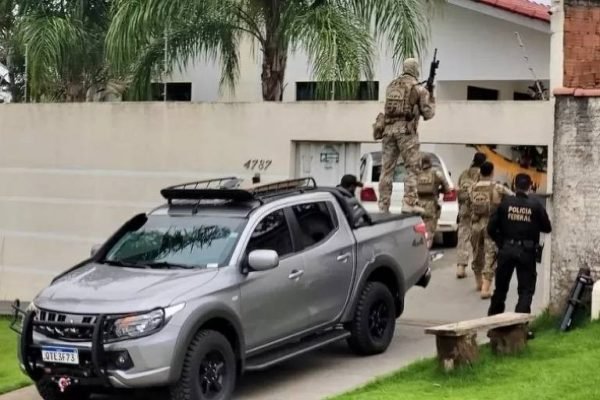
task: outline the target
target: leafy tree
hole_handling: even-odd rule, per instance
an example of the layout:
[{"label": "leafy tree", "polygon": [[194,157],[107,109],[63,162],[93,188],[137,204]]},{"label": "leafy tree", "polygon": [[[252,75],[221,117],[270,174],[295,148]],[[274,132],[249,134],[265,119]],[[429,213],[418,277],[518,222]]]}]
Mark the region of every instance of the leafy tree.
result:
[{"label": "leafy tree", "polygon": [[[373,63],[376,42],[387,43],[397,67],[399,61],[408,56],[419,56],[428,36],[428,19],[432,10],[445,0],[120,0],[114,0],[112,21],[107,36],[107,55],[116,71],[121,74],[130,73],[132,78],[131,93],[133,98],[143,99],[150,97],[150,81],[162,72],[170,72],[174,66],[185,66],[189,61],[202,57],[219,61],[222,67],[221,83],[233,90],[239,74],[239,45],[241,40],[250,38],[260,49],[262,56],[262,71],[261,75],[263,100],[282,101],[286,68],[289,54],[301,49],[308,55],[314,77],[321,83],[320,90],[329,90],[334,87],[350,92],[356,90],[356,82],[362,78],[371,79],[373,75]],[[168,68],[164,71],[165,46],[167,50]]]}]

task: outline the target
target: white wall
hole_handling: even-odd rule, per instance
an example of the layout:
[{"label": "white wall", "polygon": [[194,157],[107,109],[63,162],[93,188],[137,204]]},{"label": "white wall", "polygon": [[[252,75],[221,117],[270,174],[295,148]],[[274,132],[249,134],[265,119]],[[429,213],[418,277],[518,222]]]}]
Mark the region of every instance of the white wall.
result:
[{"label": "white wall", "polygon": [[[550,25],[476,3],[470,0],[451,0],[462,5],[448,4],[433,20],[430,48],[438,48],[438,58],[441,60],[437,78],[441,81],[533,81],[514,33],[518,31],[526,47],[530,62],[539,79],[549,80],[550,46]],[[205,68],[200,66],[174,76],[176,80],[193,81],[193,101],[234,101],[248,102],[261,100],[260,77],[260,51],[255,47],[253,54],[251,43],[244,43],[241,50],[241,69],[240,80],[234,96],[219,94],[214,83],[219,81],[219,71],[213,65]],[[284,94],[284,101],[295,101],[295,82],[312,80],[310,67],[306,56],[301,53],[290,55],[286,75],[286,88]],[[380,100],[383,100],[385,85],[397,75],[393,71],[391,58],[381,50],[375,65],[375,79],[380,81]],[[422,75],[428,74],[431,51],[425,51]],[[461,99],[461,97],[440,97],[440,99]],[[478,9],[478,11],[464,8],[464,6]]]}]

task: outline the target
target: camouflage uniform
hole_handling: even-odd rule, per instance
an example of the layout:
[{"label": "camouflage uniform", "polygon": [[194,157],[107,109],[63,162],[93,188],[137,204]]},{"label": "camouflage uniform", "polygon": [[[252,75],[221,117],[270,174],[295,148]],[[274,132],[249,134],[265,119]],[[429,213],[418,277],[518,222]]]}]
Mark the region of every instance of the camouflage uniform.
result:
[{"label": "camouflage uniform", "polygon": [[407,174],[404,185],[403,211],[412,211],[423,212],[418,205],[417,182],[417,176],[420,171],[420,160],[419,143],[417,130],[419,120],[422,115],[425,121],[433,118],[435,113],[435,100],[426,89],[418,84],[419,70],[418,62],[413,59],[406,59],[403,66],[403,74],[397,79],[391,82],[386,91],[385,114],[380,114],[374,126],[374,138],[382,138],[382,170],[380,178],[379,189],[380,196],[379,207],[382,212],[389,212],[392,191],[393,177],[399,156],[401,157],[407,170]]},{"label": "camouflage uniform", "polygon": [[472,246],[470,242],[471,234],[471,214],[468,201],[470,187],[479,180],[480,171],[480,167],[471,167],[463,172],[460,176],[458,182],[459,191],[458,195],[459,211],[458,236],[457,263],[458,266],[467,266],[472,252]]},{"label": "camouflage uniform", "polygon": [[472,267],[475,275],[483,278],[482,298],[488,298],[492,295],[489,288],[494,278],[496,265],[496,259],[497,247],[487,232],[487,225],[491,215],[501,202],[503,196],[510,195],[514,195],[514,193],[504,186],[498,183],[492,181],[488,178],[481,177],[478,183],[472,186],[469,192],[469,203],[472,224],[471,229],[471,242],[473,249],[473,262]]},{"label": "camouflage uniform", "polygon": [[417,178],[417,190],[419,198],[419,204],[425,211],[422,216],[426,226],[429,237],[429,247],[431,247],[435,233],[437,229],[437,224],[441,214],[441,208],[439,204],[439,199],[440,187],[442,193],[446,193],[450,191],[450,185],[441,171],[432,167],[429,157],[423,157],[422,169]]}]

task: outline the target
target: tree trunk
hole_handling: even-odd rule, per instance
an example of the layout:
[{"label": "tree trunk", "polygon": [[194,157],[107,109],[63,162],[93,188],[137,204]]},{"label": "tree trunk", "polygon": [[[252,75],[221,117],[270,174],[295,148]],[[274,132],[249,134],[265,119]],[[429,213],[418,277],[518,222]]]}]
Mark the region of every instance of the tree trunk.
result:
[{"label": "tree trunk", "polygon": [[261,73],[263,100],[266,101],[277,101],[281,102],[283,99],[283,89],[286,65],[287,65],[287,50],[280,48],[277,45],[273,44],[271,45],[267,45],[263,51],[262,75]]}]

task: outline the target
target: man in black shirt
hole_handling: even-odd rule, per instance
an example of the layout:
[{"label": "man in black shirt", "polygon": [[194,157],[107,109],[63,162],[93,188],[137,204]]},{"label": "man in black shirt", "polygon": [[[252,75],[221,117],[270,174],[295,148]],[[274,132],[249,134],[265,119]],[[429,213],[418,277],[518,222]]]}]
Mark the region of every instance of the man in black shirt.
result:
[{"label": "man in black shirt", "polygon": [[530,313],[532,300],[535,290],[537,274],[536,269],[536,253],[540,237],[540,232],[550,233],[552,228],[546,210],[538,200],[528,195],[532,184],[531,178],[525,174],[518,174],[515,179],[516,195],[505,197],[496,211],[492,215],[487,227],[488,233],[497,245],[499,249],[497,263],[495,290],[492,297],[488,315],[493,315],[503,313],[505,308],[505,302],[513,272],[516,268],[518,286],[518,302],[514,312],[523,313]]},{"label": "man in black shirt", "polygon": [[359,181],[355,175],[348,174],[343,176],[340,183],[337,187],[347,190],[354,198],[357,187],[363,187],[363,184]]}]

